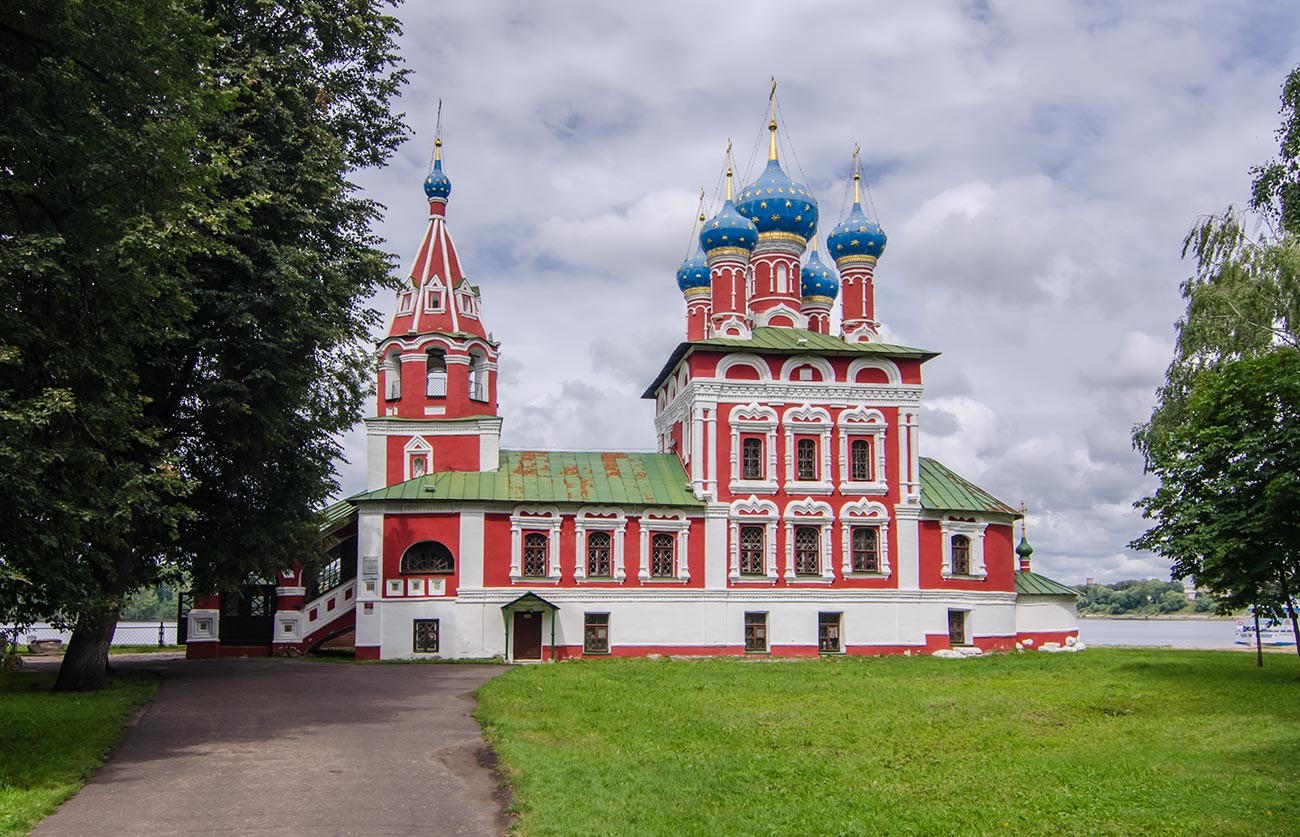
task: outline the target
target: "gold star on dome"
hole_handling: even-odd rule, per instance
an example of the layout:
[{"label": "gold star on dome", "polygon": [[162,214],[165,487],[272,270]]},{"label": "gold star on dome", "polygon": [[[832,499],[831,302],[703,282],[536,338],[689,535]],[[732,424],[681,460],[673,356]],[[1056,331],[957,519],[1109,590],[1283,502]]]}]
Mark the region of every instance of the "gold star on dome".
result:
[{"label": "gold star on dome", "polygon": [[720,222],[715,220],[712,225],[713,228],[716,228],[720,226]]},{"label": "gold star on dome", "polygon": [[802,216],[800,215],[796,215],[794,219],[795,223],[803,221],[802,220]]},{"label": "gold star on dome", "polygon": [[766,189],[766,193],[768,194],[772,194],[774,190],[770,187]]},{"label": "gold star on dome", "polygon": [[768,205],[766,201],[761,201],[759,205],[760,210],[761,209],[765,209],[769,206]]},{"label": "gold star on dome", "polygon": [[857,230],[859,232],[865,232],[867,231],[867,227],[865,226],[859,226]]},{"label": "gold star on dome", "polygon": [[785,191],[783,187],[778,187],[777,191],[781,193],[784,193]]},{"label": "gold star on dome", "polygon": [[785,207],[790,209],[793,205],[791,201],[787,200],[786,202],[785,200]]},{"label": "gold star on dome", "polygon": [[721,237],[721,238],[723,241],[727,241],[729,237],[725,234],[724,233]]},{"label": "gold star on dome", "polygon": [[850,241],[850,246],[855,246],[859,245],[859,241],[860,240],[854,239]]},{"label": "gold star on dome", "polygon": [[842,250],[844,245],[840,244],[836,246],[837,251],[838,250]]},{"label": "gold star on dome", "polygon": [[773,214],[771,217],[770,215],[771,221],[775,222],[779,221],[779,215]]}]

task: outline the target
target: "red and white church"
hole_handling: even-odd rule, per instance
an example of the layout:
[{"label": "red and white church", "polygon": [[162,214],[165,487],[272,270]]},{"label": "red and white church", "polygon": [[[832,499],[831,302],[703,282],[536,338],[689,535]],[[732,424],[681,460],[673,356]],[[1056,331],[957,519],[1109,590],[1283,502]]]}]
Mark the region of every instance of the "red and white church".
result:
[{"label": "red and white church", "polygon": [[[874,274],[887,242],[885,233],[863,210],[855,161],[853,208],[818,247],[819,213],[813,193],[783,172],[773,117],[767,165],[756,181],[734,193],[730,166],[723,208],[702,223],[698,249],[676,274],[686,305],[686,335],[644,392],[655,404],[656,453],[509,450],[499,447],[498,344],[485,327],[480,290],[466,279],[445,218],[452,184],[442,168],[440,140],[426,181],[429,219],[385,338],[378,344],[378,414],[366,419],[368,490],[326,509],[323,533],[330,560],[317,572],[287,571],[274,581],[195,599],[184,623],[190,657],[302,653],[332,641],[351,645],[359,659],[442,657],[531,661],[598,655],[779,655],[932,653],[944,650],[1078,647],[1074,590],[1031,571],[1029,543],[1012,535],[1020,513],[921,452],[922,368],[936,353],[881,342],[873,297]],[[832,334],[832,310],[839,297],[839,334]]]}]

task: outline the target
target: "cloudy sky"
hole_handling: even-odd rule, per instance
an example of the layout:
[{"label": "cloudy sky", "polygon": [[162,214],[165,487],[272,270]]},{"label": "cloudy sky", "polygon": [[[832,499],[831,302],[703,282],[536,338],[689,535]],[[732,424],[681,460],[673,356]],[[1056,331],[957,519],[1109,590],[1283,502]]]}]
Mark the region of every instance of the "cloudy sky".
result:
[{"label": "cloudy sky", "polygon": [[[1124,548],[1145,527],[1131,503],[1151,487],[1129,442],[1131,426],[1147,417],[1169,358],[1187,264],[1179,260],[1181,239],[1197,216],[1246,201],[1250,166],[1273,156],[1280,83],[1300,58],[1300,7],[1288,2],[686,3],[486,3],[441,1],[403,6],[402,52],[414,75],[399,105],[415,134],[384,170],[363,173],[357,182],[389,210],[380,231],[405,270],[414,254],[427,212],[420,183],[429,166],[436,100],[443,100],[444,165],[454,184],[448,218],[466,271],[483,289],[485,323],[503,345],[501,396],[506,446],[653,449],[652,404],[638,397],[684,333],[684,306],[673,276],[688,247],[699,189],[715,192],[727,139],[734,139],[740,172],[758,173],[750,157],[765,131],[769,76],[778,77],[787,170],[814,188],[826,231],[843,213],[855,142],[890,246],[876,273],[877,314],[891,340],[944,353],[926,367],[921,449],[1013,504],[1028,502],[1037,569],[1068,582],[1168,575],[1164,561]],[[342,470],[344,493],[363,489],[363,438],[359,428],[346,438],[351,463]],[[386,295],[374,305],[389,314],[395,302]]]}]

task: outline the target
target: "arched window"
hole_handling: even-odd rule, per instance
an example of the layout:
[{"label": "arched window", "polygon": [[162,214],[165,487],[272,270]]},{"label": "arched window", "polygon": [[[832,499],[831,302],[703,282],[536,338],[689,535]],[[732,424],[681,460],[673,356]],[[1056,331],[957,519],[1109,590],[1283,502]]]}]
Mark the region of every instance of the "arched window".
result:
[{"label": "arched window", "polygon": [[437,398],[445,397],[447,393],[447,369],[444,351],[440,349],[430,349],[427,354],[426,365],[426,397]]},{"label": "arched window", "polygon": [[609,533],[601,531],[589,533],[587,537],[587,576],[608,577],[612,576],[611,555],[611,538]]},{"label": "arched window", "polygon": [[870,442],[866,439],[854,439],[850,446],[850,477],[851,481],[865,482],[871,480],[871,449]]},{"label": "arched window", "polygon": [[786,266],[783,264],[779,264],[776,269],[776,275],[774,291],[778,293],[785,293],[788,289],[788,275]]},{"label": "arched window", "polygon": [[748,437],[742,441],[742,479],[749,480],[763,480],[763,440],[755,437]]},{"label": "arched window", "polygon": [[469,380],[469,393],[472,400],[483,402],[488,401],[487,372],[487,359],[478,349],[470,351]]},{"label": "arched window", "polygon": [[951,540],[952,558],[952,575],[970,575],[970,539],[964,535],[954,535]]},{"label": "arched window", "polygon": [[455,560],[449,549],[442,543],[435,541],[421,541],[409,547],[401,558],[400,573],[450,574],[455,572]]},{"label": "arched window", "polygon": [[799,575],[814,575],[821,573],[820,560],[820,533],[818,528],[809,526],[795,527],[795,572]]},{"label": "arched window", "polygon": [[653,536],[652,541],[651,576],[657,578],[670,578],[675,576],[675,536],[665,533],[658,533]]},{"label": "arched window", "polygon": [[525,535],[523,541],[523,575],[531,577],[543,577],[547,575],[548,569],[548,535],[541,533],[533,532]]},{"label": "arched window", "polygon": [[800,439],[797,443],[797,466],[796,479],[800,481],[817,481],[817,442],[812,439]]},{"label": "arched window", "polygon": [[402,391],[401,361],[398,353],[395,349],[385,357],[383,367],[385,374],[385,400],[400,400]]}]

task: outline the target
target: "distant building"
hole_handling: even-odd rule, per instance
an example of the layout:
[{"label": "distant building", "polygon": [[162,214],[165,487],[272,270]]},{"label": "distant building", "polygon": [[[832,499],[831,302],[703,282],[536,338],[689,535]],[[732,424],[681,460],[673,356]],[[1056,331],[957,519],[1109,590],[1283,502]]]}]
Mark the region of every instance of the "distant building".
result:
[{"label": "distant building", "polygon": [[[498,656],[517,661],[613,654],[778,655],[925,653],[960,646],[1010,650],[1020,641],[1063,643],[1077,634],[1074,590],[1031,571],[1029,542],[1013,540],[1018,511],[920,451],[922,367],[936,352],[881,342],[872,285],[887,236],[862,208],[855,160],[853,205],[824,241],[828,264],[818,252],[819,209],[811,190],[787,176],[778,158],[774,117],[767,166],[735,196],[729,167],[723,208],[703,223],[698,249],[676,274],[686,305],[686,335],[644,392],[655,404],[656,453],[501,450],[497,386],[500,345],[486,330],[480,290],[467,279],[445,220],[451,184],[442,167],[440,142],[425,188],[429,217],[386,336],[377,347],[378,415],[366,419],[368,488],[327,511],[326,543],[335,559],[322,575],[286,571],[274,585],[199,597],[187,620],[190,656],[300,652],[350,633],[359,659]],[[831,334],[831,312],[838,296],[840,334]]]}]

